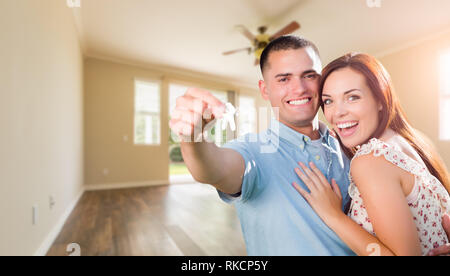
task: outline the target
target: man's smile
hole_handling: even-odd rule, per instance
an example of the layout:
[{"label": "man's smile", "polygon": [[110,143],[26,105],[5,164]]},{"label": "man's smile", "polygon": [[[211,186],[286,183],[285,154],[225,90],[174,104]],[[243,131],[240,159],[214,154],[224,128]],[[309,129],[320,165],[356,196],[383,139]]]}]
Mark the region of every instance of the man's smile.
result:
[{"label": "man's smile", "polygon": [[303,106],[308,104],[311,103],[312,99],[311,97],[302,97],[304,98],[300,98],[289,100],[286,103],[291,106]]}]

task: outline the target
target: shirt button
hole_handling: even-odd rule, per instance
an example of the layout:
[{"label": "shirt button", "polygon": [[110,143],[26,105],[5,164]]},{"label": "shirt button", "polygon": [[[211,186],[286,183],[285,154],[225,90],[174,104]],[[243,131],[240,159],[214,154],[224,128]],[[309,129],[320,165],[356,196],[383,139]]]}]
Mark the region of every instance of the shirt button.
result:
[{"label": "shirt button", "polygon": [[300,145],[300,149],[303,150],[304,149],[304,145]]},{"label": "shirt button", "polygon": [[318,155],[316,155],[315,158],[318,162],[320,160],[320,156]]}]

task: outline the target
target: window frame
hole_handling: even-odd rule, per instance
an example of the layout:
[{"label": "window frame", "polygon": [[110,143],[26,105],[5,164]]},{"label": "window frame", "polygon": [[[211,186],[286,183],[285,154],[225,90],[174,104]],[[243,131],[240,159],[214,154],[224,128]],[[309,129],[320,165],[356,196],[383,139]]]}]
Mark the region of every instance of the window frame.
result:
[{"label": "window frame", "polygon": [[[444,102],[446,101],[450,101],[450,79],[449,81],[450,75],[450,48],[446,49],[438,54],[439,86],[439,133],[439,141],[444,141],[449,142],[450,140],[450,118],[443,118],[444,110],[443,112]],[[445,131],[449,133],[446,138],[443,136]],[[444,127],[449,128],[444,131]],[[446,121],[446,124],[443,122]]]},{"label": "window frame", "polygon": [[[450,95],[442,95],[441,93],[439,101],[439,140],[442,141],[450,142],[450,135],[449,133],[448,137],[442,137],[444,136],[443,134],[444,130],[442,129],[446,126],[448,128],[449,128],[447,131],[450,133],[450,123],[450,118],[443,118],[443,116],[444,110],[443,112],[444,101],[449,101],[450,103]],[[446,123],[442,122],[445,121],[446,121]]]},{"label": "window frame", "polygon": [[[162,84],[162,80],[155,78],[150,78],[134,77],[133,80],[133,145],[141,147],[158,147],[162,145],[162,90],[163,86]],[[159,122],[158,139],[157,143],[145,144],[147,143],[136,143],[135,136],[136,138],[136,115],[152,115],[157,113],[159,116]],[[153,112],[136,111],[136,98],[137,84],[138,82],[155,84],[158,86],[159,100],[159,113]]]}]

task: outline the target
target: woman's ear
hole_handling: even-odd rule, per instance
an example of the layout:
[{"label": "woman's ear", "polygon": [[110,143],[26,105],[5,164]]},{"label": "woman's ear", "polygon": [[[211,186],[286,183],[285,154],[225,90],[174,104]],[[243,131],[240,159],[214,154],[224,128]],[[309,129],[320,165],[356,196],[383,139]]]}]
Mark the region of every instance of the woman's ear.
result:
[{"label": "woman's ear", "polygon": [[379,101],[378,105],[378,109],[380,113],[383,109],[383,107],[381,103]]}]

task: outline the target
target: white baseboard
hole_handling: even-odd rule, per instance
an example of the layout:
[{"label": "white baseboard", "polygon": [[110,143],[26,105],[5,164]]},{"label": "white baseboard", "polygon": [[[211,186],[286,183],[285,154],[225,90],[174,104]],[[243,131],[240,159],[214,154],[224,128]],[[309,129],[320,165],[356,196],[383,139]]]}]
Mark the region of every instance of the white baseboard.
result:
[{"label": "white baseboard", "polygon": [[51,247],[61,231],[67,219],[70,215],[85,191],[85,190],[84,186],[79,193],[76,197],[66,209],[50,232],[46,237],[39,248],[34,254],[34,256],[45,256],[50,248]]},{"label": "white baseboard", "polygon": [[79,201],[85,191],[93,191],[100,190],[117,189],[132,188],[153,186],[168,185],[170,181],[164,180],[158,181],[133,182],[125,183],[112,183],[106,184],[88,185],[84,185],[78,195],[66,209],[52,229],[41,244],[37,251],[34,254],[34,256],[45,256],[50,248],[51,247],[61,231],[66,221]]},{"label": "white baseboard", "polygon": [[85,185],[85,190],[88,191],[104,190],[117,189],[134,188],[141,187],[158,186],[165,185],[169,185],[169,181],[167,180],[159,180],[155,181],[133,182],[117,183],[97,184]]}]

